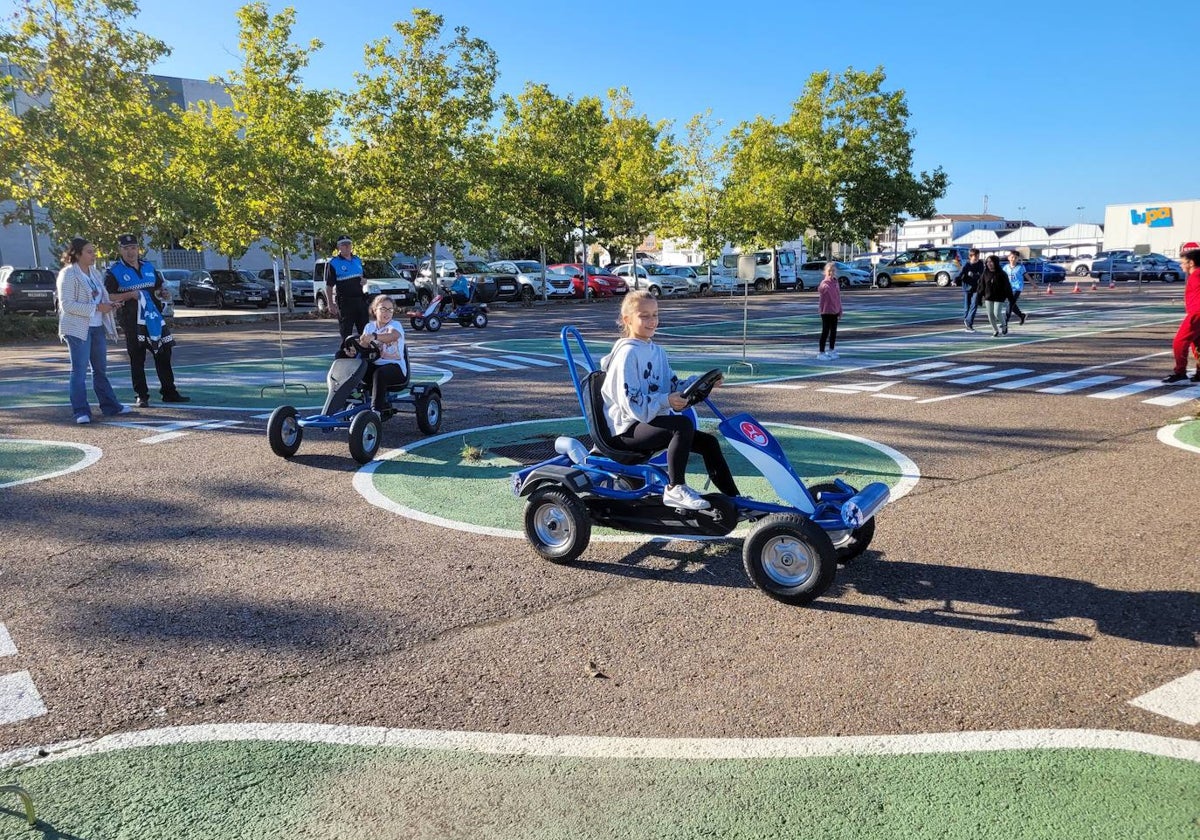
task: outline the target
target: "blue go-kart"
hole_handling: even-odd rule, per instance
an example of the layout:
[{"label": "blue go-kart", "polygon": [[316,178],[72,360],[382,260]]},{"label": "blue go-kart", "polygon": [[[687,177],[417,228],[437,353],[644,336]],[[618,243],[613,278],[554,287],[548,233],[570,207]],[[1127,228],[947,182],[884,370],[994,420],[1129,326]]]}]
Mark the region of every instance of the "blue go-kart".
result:
[{"label": "blue go-kart", "polygon": [[[352,357],[335,358],[327,374],[328,396],[320,414],[301,417],[293,406],[286,405],[276,408],[269,417],[267,427],[268,440],[274,453],[285,458],[293,457],[300,447],[305,429],[318,429],[325,433],[347,428],[350,454],[361,465],[373,460],[381,444],[382,423],[398,412],[414,412],[419,429],[426,435],[433,435],[440,429],[442,414],[441,390],[438,384],[409,382],[388,390],[388,408],[381,414],[373,410],[367,375],[378,356],[377,345],[360,352],[354,335],[343,342],[343,353],[355,353]],[[405,360],[411,375],[412,368],[405,347]]]},{"label": "blue go-kart", "polygon": [[[889,489],[880,481],[857,490],[841,480],[807,487],[791,466],[779,442],[749,414],[723,415],[708,398],[722,373],[714,369],[694,379],[680,392],[688,401],[688,413],[696,423],[694,405],[703,402],[719,421],[719,433],[767,479],[784,504],[712,493],[703,496],[712,506],[704,511],[665,507],[661,496],[668,482],[665,453],[628,450],[610,432],[601,394],[605,373],[593,360],[578,329],[568,325],[561,334],[564,353],[592,443],[591,449],[575,438],[563,436],[555,440],[556,456],[513,474],[513,493],[526,499],[523,530],[535,551],[546,560],[564,564],[577,558],[588,548],[593,524],[628,531],[667,536],[723,537],[742,521],[754,523],[743,544],[743,562],[751,581],[769,597],[793,605],[805,604],[823,594],[833,582],[838,562],[846,563],[866,550],[875,532],[875,515],[889,499]],[[587,367],[581,375],[571,345],[576,345]]]},{"label": "blue go-kart", "polygon": [[415,330],[425,329],[436,333],[447,321],[455,321],[462,327],[486,328],[488,321],[488,303],[495,298],[495,287],[482,288],[480,281],[460,275],[448,289],[444,289],[430,301],[423,310],[408,312],[410,325]]}]

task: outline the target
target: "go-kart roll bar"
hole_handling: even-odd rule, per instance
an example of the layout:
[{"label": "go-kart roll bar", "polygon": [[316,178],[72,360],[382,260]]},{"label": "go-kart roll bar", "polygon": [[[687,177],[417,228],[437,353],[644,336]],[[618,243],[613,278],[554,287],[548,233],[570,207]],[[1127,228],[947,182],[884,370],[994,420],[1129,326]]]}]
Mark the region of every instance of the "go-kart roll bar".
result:
[{"label": "go-kart roll bar", "polygon": [[578,328],[569,325],[562,328],[560,335],[566,361],[583,416],[586,416],[586,408],[582,380],[577,369],[570,341],[573,337],[580,352],[586,361],[588,373],[595,372],[598,368]]}]

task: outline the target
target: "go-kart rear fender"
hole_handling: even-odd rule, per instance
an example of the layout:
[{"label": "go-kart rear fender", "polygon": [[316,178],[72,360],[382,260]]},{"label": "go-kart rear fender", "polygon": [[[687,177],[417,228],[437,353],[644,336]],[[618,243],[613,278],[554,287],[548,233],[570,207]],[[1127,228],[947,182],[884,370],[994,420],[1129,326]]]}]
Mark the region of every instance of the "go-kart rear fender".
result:
[{"label": "go-kart rear fender", "polygon": [[526,472],[513,473],[513,493],[519,497],[526,497],[543,485],[550,484],[562,487],[577,495],[591,491],[592,481],[587,472],[573,465],[548,462],[537,465]]}]

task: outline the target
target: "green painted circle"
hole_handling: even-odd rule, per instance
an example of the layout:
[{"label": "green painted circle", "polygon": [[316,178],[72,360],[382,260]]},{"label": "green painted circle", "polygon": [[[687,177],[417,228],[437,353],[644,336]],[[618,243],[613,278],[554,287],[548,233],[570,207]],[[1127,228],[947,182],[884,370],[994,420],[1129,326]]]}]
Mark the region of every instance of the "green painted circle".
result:
[{"label": "green painted circle", "polygon": [[0,488],[51,478],[86,467],[100,458],[100,450],[88,445],[64,442],[18,439],[0,439]]},{"label": "green painted circle", "polygon": [[[553,440],[559,435],[584,436],[587,431],[581,418],[559,418],[459,431],[413,444],[365,467],[355,484],[373,503],[406,516],[446,526],[505,536],[521,536],[525,500],[511,494],[511,476],[516,470],[553,455]],[[809,484],[841,478],[857,488],[878,480],[893,488],[893,497],[906,493],[919,477],[915,465],[902,455],[879,444],[818,429],[779,424],[767,424],[785,450],[797,474]],[[742,493],[764,501],[779,502],[769,483],[725,441],[722,446]],[[689,465],[689,485],[702,489],[707,479],[697,456]],[[597,528],[597,534],[616,533]]]}]

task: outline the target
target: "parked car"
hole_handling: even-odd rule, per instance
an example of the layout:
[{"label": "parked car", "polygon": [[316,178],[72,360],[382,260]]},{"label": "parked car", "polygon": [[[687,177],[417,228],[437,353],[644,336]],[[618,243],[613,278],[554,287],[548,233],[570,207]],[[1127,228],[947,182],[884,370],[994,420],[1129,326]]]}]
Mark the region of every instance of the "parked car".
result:
[{"label": "parked car", "polygon": [[[412,306],[417,300],[417,290],[412,281],[402,277],[387,259],[361,258],[366,282],[364,286],[367,297],[371,299],[380,294],[388,295],[399,306]],[[314,263],[313,276],[315,301],[318,312],[323,314],[328,311],[328,289],[324,279],[327,260],[322,258]]]},{"label": "parked car", "polygon": [[1084,277],[1089,276],[1094,261],[1104,259],[1111,256],[1132,255],[1132,251],[1128,250],[1114,250],[1110,251],[1100,251],[1094,256],[1085,254],[1078,257],[1072,264],[1071,271],[1075,276]]},{"label": "parked car", "polygon": [[623,279],[628,287],[635,290],[645,290],[653,297],[657,298],[669,296],[685,296],[689,293],[690,287],[686,279],[666,270],[663,266],[653,262],[639,263],[635,274],[633,263],[623,263],[613,269],[614,274]]},{"label": "parked car", "polygon": [[[452,280],[457,274],[457,266],[455,260],[440,259],[435,261],[435,272],[438,278],[442,280]],[[426,278],[430,278],[430,260],[427,258],[420,261],[418,275]]]},{"label": "parked car", "polygon": [[877,265],[875,278],[877,286],[884,288],[897,284],[927,281],[934,281],[939,286],[949,286],[967,259],[968,248],[961,246],[946,246],[909,249]]},{"label": "parked car", "polygon": [[[846,288],[852,286],[870,286],[872,282],[872,276],[870,272],[864,272],[845,262],[834,262],[837,268],[836,275],[840,288]],[[824,275],[824,267],[827,261],[823,260],[803,263],[797,271],[797,280],[801,289],[817,287]]]},{"label": "parked car", "polygon": [[1124,254],[1095,259],[1088,274],[1095,279],[1141,281],[1159,280],[1166,282],[1175,282],[1183,276],[1181,264],[1156,252],[1143,255]]},{"label": "parked car", "polygon": [[43,268],[18,268],[8,265],[0,267],[0,312],[6,313],[23,311],[54,313],[57,309],[56,272]]},{"label": "parked car", "polygon": [[475,259],[461,259],[456,262],[456,273],[458,277],[466,276],[478,283],[494,286],[496,293],[490,299],[485,292],[480,296],[485,300],[493,299],[503,301],[514,301],[520,299],[521,289],[516,273],[497,271],[490,268],[484,261]]},{"label": "parked car", "polygon": [[[608,297],[625,294],[629,291],[625,281],[606,268],[590,265],[586,265],[587,287],[593,297]],[[579,263],[562,263],[548,266],[551,270],[568,275],[572,278],[574,297],[585,298],[584,279],[584,267]]]},{"label": "parked car", "polygon": [[[290,269],[291,280],[290,284],[294,303],[298,305],[315,305],[315,290],[311,272],[300,269]],[[272,297],[274,301],[275,271],[269,268],[261,270],[258,274],[258,279],[272,290]],[[281,283],[280,290],[280,304],[286,304],[286,294]]]},{"label": "parked car", "polygon": [[677,276],[682,277],[688,282],[690,294],[701,296],[711,293],[731,293],[735,287],[735,281],[726,274],[713,270],[710,278],[708,266],[702,264],[697,266],[686,265],[678,266],[663,266],[664,270]]},{"label": "parked car", "polygon": [[215,269],[209,270],[202,269],[191,272],[186,280],[181,283],[181,298],[184,305],[190,307],[209,305],[219,308],[241,305],[245,306],[266,307],[273,301],[273,290],[258,281],[250,272],[242,270]]},{"label": "parked car", "polygon": [[163,277],[164,285],[172,294],[172,302],[182,302],[181,289],[181,285],[188,277],[192,271],[188,269],[161,269],[157,271]]},{"label": "parked car", "polygon": [[[529,260],[501,260],[488,263],[492,270],[515,276],[520,286],[520,296],[522,300],[529,301],[543,298],[542,276],[544,268],[540,262]],[[549,299],[556,298],[569,297],[573,296],[573,285],[569,276],[545,269],[546,280],[545,297]]]},{"label": "parked car", "polygon": [[1019,261],[1025,268],[1027,282],[1036,285],[1060,282],[1065,282],[1066,274],[1066,268],[1061,264],[1055,263],[1046,259],[1032,258]]}]

